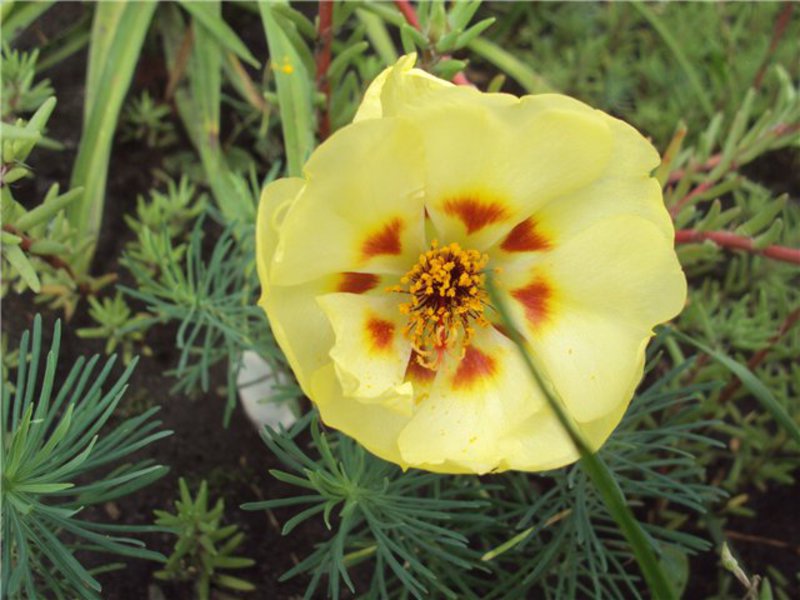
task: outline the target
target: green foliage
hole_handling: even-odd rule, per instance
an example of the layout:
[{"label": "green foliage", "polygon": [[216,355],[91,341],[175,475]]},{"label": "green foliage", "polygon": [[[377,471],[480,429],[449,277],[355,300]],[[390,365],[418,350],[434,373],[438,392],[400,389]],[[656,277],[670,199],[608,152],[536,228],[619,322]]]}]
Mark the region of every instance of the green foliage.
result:
[{"label": "green foliage", "polygon": [[[252,249],[237,244],[230,226],[222,232],[215,244],[210,257],[204,256],[203,247],[205,216],[201,216],[196,222],[186,246],[185,257],[180,258],[167,231],[161,233],[161,243],[151,249],[158,254],[160,248],[171,248],[167,253],[156,255],[157,273],[151,270],[151,264],[143,264],[128,256],[126,263],[137,283],[137,289],[119,286],[126,295],[144,303],[150,316],[129,325],[123,332],[143,329],[157,323],[176,322],[178,326],[176,345],[180,352],[179,363],[171,373],[178,378],[174,390],[188,392],[210,390],[211,372],[214,366],[221,363],[226,364],[227,376],[225,422],[229,420],[231,412],[236,407],[237,377],[243,352],[247,349],[255,350],[279,370],[284,361],[269,331],[262,310],[254,304],[258,292],[255,278]],[[252,232],[246,239],[253,239]]]},{"label": "green foliage", "polygon": [[[282,534],[287,535],[306,519],[322,514],[326,527],[336,531],[329,539],[318,545],[313,553],[284,575],[282,580],[305,572],[312,576],[305,597],[313,598],[323,575],[328,579],[327,596],[340,598],[342,583],[355,592],[347,567],[368,558],[374,559],[373,592],[385,595],[390,574],[418,599],[427,591],[435,589],[447,597],[456,597],[455,591],[443,586],[429,566],[432,561],[443,561],[455,569],[469,567],[467,541],[464,535],[445,526],[449,521],[478,522],[487,519],[480,514],[486,503],[478,499],[470,500],[451,499],[446,496],[427,497],[438,491],[440,476],[413,470],[402,477],[400,469],[373,456],[346,436],[334,435],[332,441],[322,432],[313,413],[309,413],[295,424],[289,433],[280,433],[266,428],[263,433],[266,444],[293,473],[277,470],[270,471],[275,478],[307,490],[306,495],[247,504],[242,507],[251,510],[290,506],[309,505],[284,525]],[[311,458],[297,445],[296,438],[309,426],[318,458]]]},{"label": "green foliage", "polygon": [[[283,533],[288,536],[301,522],[321,514],[331,534],[315,551],[284,575],[284,579],[304,573],[311,577],[305,598],[316,597],[322,577],[328,578],[328,596],[340,597],[342,584],[355,588],[347,568],[371,560],[372,573],[370,590],[355,590],[369,598],[422,597],[427,593],[456,598],[564,597],[641,598],[642,583],[629,564],[630,552],[586,469],[578,465],[539,476],[522,473],[509,473],[492,477],[442,476],[412,470],[405,472],[373,456],[344,435],[322,433],[313,415],[307,415],[288,432],[264,431],[265,443],[291,472],[272,470],[273,477],[303,489],[302,495],[244,505],[248,509],[296,506],[304,508],[284,524]],[[700,384],[677,390],[670,389],[693,364],[688,362],[664,376],[634,399],[631,410],[599,455],[619,489],[633,507],[655,502],[664,504],[656,519],[640,522],[646,540],[674,581],[685,567],[686,555],[709,549],[708,541],[679,530],[687,511],[702,513],[723,495],[718,489],[704,483],[704,470],[684,447],[691,443],[699,454],[720,444],[699,433],[711,424],[701,419],[698,400],[714,386]],[[299,441],[310,426],[313,452],[304,450]]]},{"label": "green foliage", "polygon": [[[486,11],[498,19],[481,39],[494,43],[527,67],[527,73],[542,80],[551,89],[572,95],[597,107],[622,116],[664,146],[679,120],[691,125],[707,123],[715,111],[720,110],[729,118],[735,113],[762,66],[769,61],[786,66],[795,81],[800,74],[793,42],[800,34],[797,18],[789,20],[782,42],[771,52],[769,47],[776,20],[783,7],[779,4],[717,4],[713,3],[644,5],[628,3],[583,5],[568,3],[495,3]],[[511,70],[507,73],[530,91],[524,79]],[[761,99],[754,108],[761,113],[768,104]],[[679,44],[669,38],[679,38]]]},{"label": "green foliage", "polygon": [[219,498],[213,508],[208,507],[208,487],[206,481],[202,481],[197,496],[193,498],[185,481],[182,477],[179,481],[180,500],[175,501],[175,514],[160,510],[155,511],[156,525],[167,528],[178,536],[172,554],[167,558],[164,568],[154,574],[158,579],[172,581],[190,581],[195,583],[196,597],[200,600],[209,600],[211,586],[241,591],[252,591],[256,587],[247,581],[223,572],[228,570],[245,568],[254,565],[254,560],[233,554],[243,541],[245,535],[238,531],[238,525],[223,526],[224,501]]},{"label": "green foliage", "polygon": [[177,184],[172,180],[167,180],[167,187],[163,193],[155,189],[151,190],[148,200],[141,196],[137,198],[136,212],[135,216],[125,214],[125,221],[137,236],[141,245],[142,233],[147,228],[153,233],[166,231],[170,239],[179,238],[185,234],[191,222],[207,208],[207,194],[198,194],[196,186],[190,183],[186,177],[182,177]]},{"label": "green foliage", "polygon": [[104,285],[104,278],[76,277],[73,267],[80,259],[91,240],[78,234],[66,218],[65,211],[68,206],[79,199],[83,189],[77,188],[61,194],[58,184],[51,185],[41,204],[29,210],[14,198],[11,185],[24,178],[32,177],[33,171],[26,163],[29,155],[44,139],[44,129],[56,105],[56,98],[50,97],[41,104],[27,122],[18,118],[15,125],[2,123],[2,154],[0,160],[0,210],[3,226],[0,237],[4,267],[3,294],[12,286],[18,293],[28,288],[36,292],[43,292],[39,300],[50,301],[53,307],[64,307],[68,316],[73,312],[81,286],[96,291]]},{"label": "green foliage", "polygon": [[118,2],[96,4],[92,29],[87,74],[83,133],[71,175],[71,186],[85,188],[81,198],[69,208],[68,214],[71,224],[80,234],[89,236],[92,242],[77,266],[78,273],[85,273],[89,271],[96,241],[102,221],[103,208],[106,196],[106,184],[113,138],[123,101],[133,76],[141,47],[156,7],[156,3]]},{"label": "green foliage", "polygon": [[150,148],[163,148],[174,144],[177,140],[177,135],[174,124],[167,119],[171,113],[170,107],[165,104],[155,102],[146,90],[138,96],[129,100],[123,110],[121,120],[121,139],[128,140],[142,141]]},{"label": "green foliage", "polygon": [[124,393],[135,362],[112,384],[104,389],[114,364],[113,358],[97,373],[98,356],[88,360],[78,359],[62,382],[56,381],[60,340],[60,323],[55,326],[51,348],[45,359],[43,376],[39,378],[42,345],[41,318],[36,316],[32,334],[25,332],[20,343],[14,393],[4,378],[2,393],[0,463],[2,470],[2,573],[4,598],[78,597],[90,599],[101,598],[101,587],[94,574],[74,558],[73,553],[78,548],[103,554],[162,560],[162,555],[145,549],[142,542],[126,534],[147,532],[150,528],[132,525],[111,525],[80,517],[87,508],[134,492],[164,475],[168,469],[149,460],[122,462],[134,452],[172,433],[159,430],[160,422],[153,419],[158,407],[114,425],[112,417]]},{"label": "green foliage", "polygon": [[90,339],[106,339],[105,353],[110,354],[120,346],[122,350],[123,362],[128,365],[132,359],[137,345],[141,345],[142,355],[151,356],[152,352],[148,347],[141,344],[144,338],[144,332],[138,330],[129,331],[125,329],[135,325],[138,320],[146,318],[142,315],[133,315],[131,310],[118,290],[113,298],[106,297],[100,300],[92,296],[88,297],[89,307],[88,314],[99,326],[79,329],[76,332],[79,337]]},{"label": "green foliage", "polygon": [[33,84],[36,73],[36,65],[39,53],[35,50],[29,53],[12,50],[5,42],[2,47],[2,59],[0,63],[0,72],[2,72],[2,106],[0,113],[3,121],[7,121],[16,116],[32,112],[38,109],[53,93],[49,80],[43,80]]}]

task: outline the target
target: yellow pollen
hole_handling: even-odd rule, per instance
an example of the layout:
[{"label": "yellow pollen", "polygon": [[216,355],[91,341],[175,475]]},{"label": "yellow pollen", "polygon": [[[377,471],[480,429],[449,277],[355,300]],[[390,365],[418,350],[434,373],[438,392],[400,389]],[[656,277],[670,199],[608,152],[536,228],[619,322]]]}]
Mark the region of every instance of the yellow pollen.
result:
[{"label": "yellow pollen", "polygon": [[473,324],[483,327],[490,325],[483,313],[488,300],[484,270],[488,262],[488,256],[475,250],[463,250],[457,242],[441,247],[434,239],[430,250],[419,256],[419,262],[400,279],[400,285],[391,287],[390,291],[410,294],[410,301],[399,306],[400,313],[410,317],[404,331],[416,352],[418,364],[433,370],[437,369],[446,351],[459,346],[462,354],[471,341],[475,331]]}]

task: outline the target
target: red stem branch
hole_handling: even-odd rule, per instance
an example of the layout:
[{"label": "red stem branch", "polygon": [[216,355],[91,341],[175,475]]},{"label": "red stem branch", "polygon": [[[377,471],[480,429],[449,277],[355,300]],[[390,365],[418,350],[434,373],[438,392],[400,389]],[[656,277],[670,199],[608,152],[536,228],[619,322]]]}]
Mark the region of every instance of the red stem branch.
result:
[{"label": "red stem branch", "polygon": [[724,231],[701,231],[687,229],[675,231],[675,244],[700,243],[708,239],[721,247],[732,250],[741,250],[752,253],[760,254],[766,257],[781,261],[800,265],[800,249],[777,245],[771,245],[764,248],[758,248],[752,238]]},{"label": "red stem branch", "polygon": [[395,0],[395,4],[398,9],[403,15],[406,20],[410,25],[419,30],[421,29],[421,25],[414,9],[409,0]]},{"label": "red stem branch", "polygon": [[794,2],[787,2],[777,18],[774,26],[772,38],[767,52],[754,79],[753,87],[757,89],[760,87],[770,61],[774,54],[780,41],[784,34],[791,19],[792,13],[794,6]]},{"label": "red stem branch", "polygon": [[712,187],[713,182],[709,180],[702,183],[697,186],[684,197],[668,209],[671,217],[675,218],[685,206],[693,202],[710,188]]},{"label": "red stem branch", "polygon": [[321,141],[327,138],[330,134],[330,83],[327,78],[327,74],[331,61],[331,49],[333,37],[332,23],[333,19],[333,0],[319,0],[318,43],[316,53],[316,73],[315,80],[317,90],[325,96],[325,105],[319,112],[319,136]]}]

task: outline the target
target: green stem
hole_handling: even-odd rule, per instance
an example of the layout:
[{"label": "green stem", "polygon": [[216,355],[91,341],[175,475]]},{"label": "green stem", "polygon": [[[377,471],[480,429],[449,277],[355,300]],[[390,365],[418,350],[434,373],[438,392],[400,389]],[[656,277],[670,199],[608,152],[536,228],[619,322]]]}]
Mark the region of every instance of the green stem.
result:
[{"label": "green stem", "polygon": [[581,455],[580,464],[599,492],[608,511],[629,543],[654,598],[661,600],[675,599],[676,595],[671,584],[659,564],[649,539],[639,523],[635,518],[611,472],[602,460],[587,443],[576,425],[567,413],[562,400],[556,396],[542,378],[537,369],[521,335],[514,325],[504,299],[498,292],[492,279],[487,278],[487,287],[492,303],[508,333],[509,337],[517,347],[530,374],[564,429]]}]

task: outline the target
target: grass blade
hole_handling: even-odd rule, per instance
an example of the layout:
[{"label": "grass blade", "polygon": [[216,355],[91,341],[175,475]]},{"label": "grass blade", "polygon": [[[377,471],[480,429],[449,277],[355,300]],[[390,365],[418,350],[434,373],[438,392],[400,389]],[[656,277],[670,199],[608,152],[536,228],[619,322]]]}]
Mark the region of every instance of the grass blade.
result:
[{"label": "grass blade", "polygon": [[[145,36],[157,4],[133,2],[129,3],[100,3],[95,8],[95,20],[91,38],[83,132],[71,180],[71,187],[84,187],[83,197],[69,206],[67,213],[71,223],[82,237],[88,235],[96,237],[101,227],[107,175],[113,138],[122,104],[131,82]],[[80,272],[88,271],[94,251],[95,240],[74,267]]]},{"label": "grass blade", "polygon": [[[313,120],[311,103],[312,89],[310,82],[310,75],[306,72],[301,59],[275,18],[273,3],[260,1],[259,5],[277,87],[277,93],[288,166],[288,175],[293,176],[301,176],[304,163],[313,146]],[[295,26],[284,20],[286,26]]]},{"label": "grass blade", "polygon": [[193,19],[209,32],[218,43],[234,53],[255,68],[260,68],[260,64],[241,40],[222,18],[217,2],[204,2],[181,0],[180,4],[192,15]]},{"label": "grass blade", "polygon": [[713,349],[677,330],[671,331],[682,340],[694,346],[731,371],[752,394],[756,399],[773,417],[778,424],[782,426],[795,441],[800,445],[800,426],[777,400],[768,388],[747,367],[719,351]]},{"label": "grass blade", "polygon": [[546,93],[556,91],[545,79],[516,57],[488,39],[478,37],[468,44],[469,49],[496,66],[504,73],[516,80],[528,93]]},{"label": "grass blade", "polygon": [[630,3],[650,24],[662,39],[685,74],[701,106],[708,117],[712,117],[714,113],[712,103],[705,89],[697,72],[683,51],[679,43],[667,26],[648,6],[639,2]]}]

